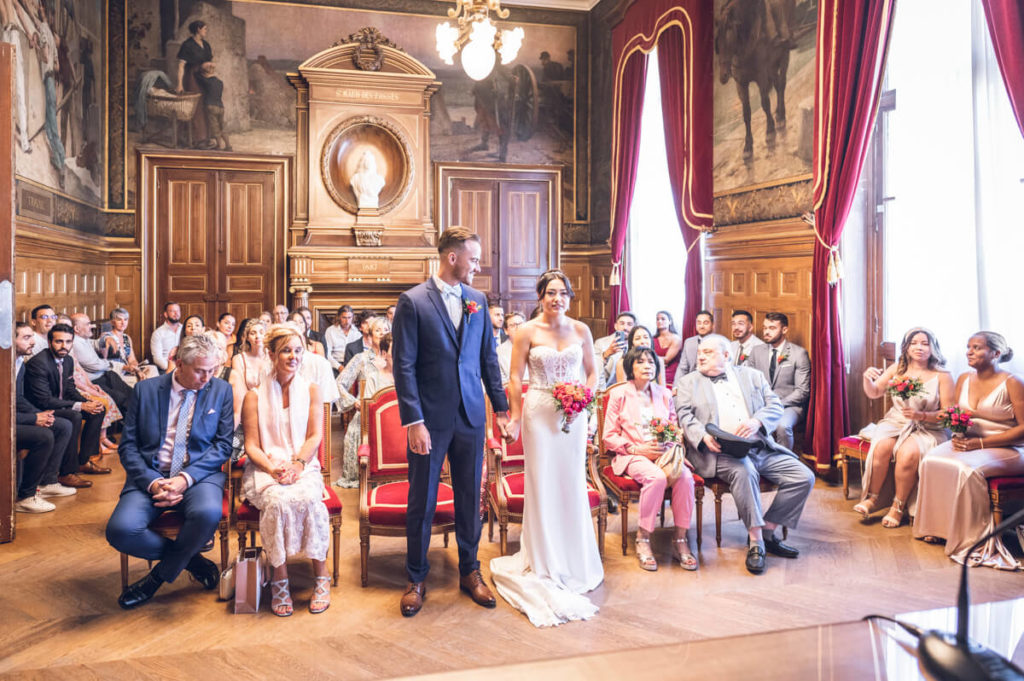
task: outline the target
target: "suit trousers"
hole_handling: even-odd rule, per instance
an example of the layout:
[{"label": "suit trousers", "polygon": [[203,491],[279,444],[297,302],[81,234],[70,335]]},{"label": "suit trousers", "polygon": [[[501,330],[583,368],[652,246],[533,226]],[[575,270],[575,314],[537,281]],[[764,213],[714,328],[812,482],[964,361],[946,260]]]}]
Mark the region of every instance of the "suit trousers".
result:
[{"label": "suit trousers", "polygon": [[73,430],[71,422],[64,418],[57,417],[50,427],[17,424],[16,429],[16,449],[29,449],[28,454],[22,465],[21,476],[18,483],[17,499],[22,499],[34,496],[38,486],[57,482],[57,476]]},{"label": "suit trousers", "polygon": [[427,557],[442,467],[447,453],[454,497],[455,531],[458,550],[460,575],[464,576],[479,568],[477,552],[481,532],[480,509],[480,497],[484,428],[469,425],[461,407],[453,425],[442,429],[433,428],[426,423],[432,447],[429,455],[418,455],[407,449],[409,468],[409,485],[407,519],[407,550],[406,569],[410,582],[423,582],[429,571]]},{"label": "suit trousers", "polygon": [[805,408],[801,407],[789,406],[784,409],[783,414],[778,423],[773,434],[776,442],[787,449],[794,450],[794,431],[796,427],[804,421]]},{"label": "suit trousers", "polygon": [[62,458],[60,470],[60,475],[67,475],[77,473],[80,466],[88,462],[89,458],[98,454],[100,435],[105,412],[94,414],[68,409],[60,409],[54,411],[55,416],[68,420],[72,426],[72,434]]},{"label": "suit trousers", "polygon": [[[136,557],[159,562],[152,571],[165,582],[172,582],[213,535],[222,516],[223,488],[218,482],[200,481],[185,491],[181,503],[169,509],[154,506],[150,493],[135,489],[123,493],[106,527],[106,537],[109,544],[119,551]],[[168,509],[183,513],[184,521],[176,539],[167,539],[149,528],[150,524]]]},{"label": "suit trousers", "polygon": [[[734,498],[738,513],[746,528],[760,527],[769,522],[789,528],[796,527],[815,480],[814,474],[794,456],[774,451],[766,447],[753,448],[746,458],[736,459],[724,454],[717,456],[716,475],[727,483]],[[777,485],[778,490],[772,503],[766,512],[762,512],[761,494],[759,484],[761,476]]]},{"label": "suit trousers", "polygon": [[107,371],[98,378],[93,380],[93,383],[101,388],[108,393],[118,407],[123,413],[127,413],[128,407],[128,403],[131,397],[133,390],[115,371]]}]

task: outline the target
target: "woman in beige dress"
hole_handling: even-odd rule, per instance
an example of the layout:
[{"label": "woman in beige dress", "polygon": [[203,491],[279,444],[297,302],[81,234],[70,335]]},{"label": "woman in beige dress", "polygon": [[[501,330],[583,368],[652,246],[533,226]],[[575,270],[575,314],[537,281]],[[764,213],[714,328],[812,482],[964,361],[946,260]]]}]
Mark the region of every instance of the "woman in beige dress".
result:
[{"label": "woman in beige dress", "polygon": [[243,407],[243,421],[247,461],[242,480],[243,496],[260,510],[260,534],[272,568],[272,611],[279,616],[289,616],[293,611],[286,562],[287,557],[304,555],[312,560],[316,584],[308,609],[315,614],[323,612],[330,605],[330,580],[326,564],[329,539],[329,516],[323,500],[324,488],[317,452],[323,435],[322,402],[318,385],[306,380],[299,371],[306,341],[293,325],[272,325],[266,337],[272,368],[257,387],[246,394]]},{"label": "woman in beige dress", "polygon": [[971,411],[973,423],[964,437],[958,436],[928,452],[921,463],[918,511],[914,526],[914,536],[934,543],[945,538],[945,553],[957,562],[1007,569],[1017,569],[1022,567],[998,537],[992,538],[977,551],[969,555],[971,547],[993,529],[987,478],[1005,476],[1024,475],[1024,384],[1018,377],[1000,369],[996,366],[1010,360],[1013,354],[1004,337],[997,333],[984,331],[972,335],[967,344],[967,363],[972,369],[959,377],[955,391],[960,409]]},{"label": "woman in beige dress", "polygon": [[[950,373],[940,369],[946,364],[934,334],[925,328],[914,327],[903,336],[899,360],[883,371],[871,366],[863,374],[863,389],[868,399],[877,399],[885,395],[889,381],[896,376],[908,376],[919,379],[925,391],[906,400],[894,396],[892,406],[876,427],[863,473],[861,501],[853,508],[866,519],[875,511],[892,502],[888,512],[882,519],[882,527],[899,528],[907,509],[915,515],[919,463],[922,455],[949,438],[940,421],[941,413],[954,402],[954,385]],[[892,463],[893,476],[888,475]]]}]

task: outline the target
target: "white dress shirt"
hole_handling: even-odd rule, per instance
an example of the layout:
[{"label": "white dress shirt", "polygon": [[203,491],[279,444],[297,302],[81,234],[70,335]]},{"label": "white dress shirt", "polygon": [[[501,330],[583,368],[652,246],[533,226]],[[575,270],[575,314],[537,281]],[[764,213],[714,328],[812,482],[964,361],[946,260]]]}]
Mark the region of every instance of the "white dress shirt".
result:
[{"label": "white dress shirt", "polygon": [[98,355],[91,339],[80,336],[76,334],[74,338],[71,354],[76,361],[87,374],[90,380],[95,380],[101,377],[105,373],[112,370],[113,367],[110,361],[102,358]]},{"label": "white dress shirt", "polygon": [[736,378],[732,371],[727,368],[725,373],[728,380],[712,382],[712,386],[716,400],[718,412],[718,426],[723,430],[729,433],[735,433],[739,425],[750,418],[750,414]]},{"label": "white dress shirt", "polygon": [[300,366],[300,373],[306,380],[319,386],[322,400],[327,404],[332,404],[340,398],[340,392],[328,360],[321,356],[310,351],[305,351]]},{"label": "white dress shirt", "polygon": [[463,293],[461,284],[450,286],[442,280],[436,273],[433,277],[434,281],[440,292],[442,300],[446,307],[454,327],[458,332],[462,320],[463,312]]},{"label": "white dress shirt", "polygon": [[341,329],[340,325],[333,324],[323,333],[323,340],[328,361],[334,369],[339,369],[343,365],[346,346],[351,343],[361,338],[361,332],[354,324],[350,326],[347,332]]},{"label": "white dress shirt", "polygon": [[[172,374],[171,390],[168,409],[167,428],[164,440],[157,456],[158,468],[166,475],[170,471],[176,435],[176,428],[185,388],[176,381],[176,374]],[[188,427],[191,431],[195,408],[199,397],[197,392],[191,403],[191,412],[187,418]],[[189,486],[195,483],[188,474],[183,472]],[[188,465],[190,457],[186,447],[184,466]]]},{"label": "white dress shirt", "polygon": [[154,362],[161,370],[166,371],[168,366],[168,356],[171,350],[178,345],[180,334],[180,324],[170,325],[165,322],[152,333],[150,341],[150,352]]},{"label": "white dress shirt", "polygon": [[45,336],[37,332],[33,332],[35,343],[32,350],[32,356],[36,355],[48,348],[48,340]]},{"label": "white dress shirt", "polygon": [[741,355],[745,355],[749,359],[753,348],[760,345],[764,345],[764,342],[754,334],[751,334],[745,342],[741,343],[736,340],[732,341],[730,348],[731,357],[730,357],[732,365],[740,365],[739,359]]}]

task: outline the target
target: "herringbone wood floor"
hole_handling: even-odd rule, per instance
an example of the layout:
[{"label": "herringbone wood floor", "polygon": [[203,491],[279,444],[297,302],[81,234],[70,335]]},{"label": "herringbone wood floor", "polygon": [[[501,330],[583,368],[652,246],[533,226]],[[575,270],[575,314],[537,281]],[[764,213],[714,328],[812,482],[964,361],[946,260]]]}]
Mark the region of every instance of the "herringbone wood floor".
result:
[{"label": "herringbone wood floor", "polygon": [[[308,563],[291,566],[296,613],[281,620],[265,609],[258,615],[237,615],[183,575],[144,607],[125,613],[115,603],[120,588],[118,556],[104,541],[103,530],[124,478],[117,462],[112,476],[94,476],[94,488],[60,500],[56,513],[18,516],[17,541],[0,547],[0,672],[5,678],[118,679],[383,678],[520,662],[852,620],[872,612],[889,614],[949,605],[954,599],[959,569],[937,548],[912,539],[907,526],[894,531],[860,523],[839,489],[818,481],[799,528],[790,533],[790,542],[803,552],[798,560],[771,558],[765,575],[753,577],[743,569],[745,533],[727,496],[722,549],[715,549],[712,496],[706,495],[701,571],[690,574],[667,561],[670,531],[657,532],[653,542],[662,567],[652,574],[638,570],[633,552],[620,555],[619,516],[610,516],[605,556],[606,582],[592,594],[602,611],[592,620],[540,631],[500,600],[496,610],[480,609],[458,590],[456,548],[443,549],[440,536],[433,541],[426,607],[414,619],[401,618],[397,605],[404,583],[404,539],[372,538],[369,587],[360,589],[357,502],[355,490],[340,491],[345,504],[340,579],[329,611],[314,617],[305,610],[313,584]],[[979,568],[972,573],[972,596],[977,603],[1024,595],[1024,582],[1018,574]],[[487,577],[487,561],[498,554],[497,544],[486,541],[486,526],[479,553]],[[144,575],[145,562],[132,559],[132,579]],[[512,550],[517,547],[518,529],[511,530]]]}]

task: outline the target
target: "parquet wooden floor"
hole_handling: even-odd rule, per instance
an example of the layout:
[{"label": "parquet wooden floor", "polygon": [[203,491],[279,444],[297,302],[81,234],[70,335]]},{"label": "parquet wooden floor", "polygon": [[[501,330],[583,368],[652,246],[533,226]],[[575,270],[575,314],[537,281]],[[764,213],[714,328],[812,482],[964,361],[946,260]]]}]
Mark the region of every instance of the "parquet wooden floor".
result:
[{"label": "parquet wooden floor", "polygon": [[[329,611],[316,617],[305,610],[313,585],[308,562],[294,563],[291,568],[296,614],[284,620],[266,610],[257,615],[236,615],[184,575],[147,605],[126,613],[115,604],[120,588],[118,555],[104,542],[103,530],[124,479],[117,462],[112,476],[93,476],[95,487],[56,501],[56,513],[18,516],[17,540],[0,548],[0,675],[14,679],[260,679],[264,678],[347,679],[386,678],[515,663],[852,620],[869,613],[895,613],[944,606],[954,601],[959,567],[945,557],[941,548],[913,540],[908,526],[894,531],[860,523],[839,489],[818,481],[799,528],[790,532],[790,542],[803,552],[797,561],[769,557],[767,573],[757,578],[744,571],[745,533],[727,496],[722,549],[715,549],[712,495],[705,496],[704,541],[700,572],[689,573],[668,562],[670,530],[656,533],[653,544],[662,568],[651,574],[638,569],[634,554],[620,555],[619,516],[610,516],[605,558],[606,582],[591,595],[602,609],[595,619],[540,631],[499,599],[497,610],[480,609],[457,589],[457,550],[433,538],[428,596],[423,611],[411,620],[400,617],[397,603],[404,585],[404,539],[371,538],[370,586],[360,589],[357,491],[340,490],[345,505],[340,580]],[[1019,574],[978,568],[971,573],[975,603],[1024,596],[1024,581]],[[498,543],[488,543],[485,529],[479,552],[486,578],[488,560],[498,554]],[[144,575],[145,561],[131,560],[132,579]],[[517,549],[517,525],[511,530],[511,549]],[[333,439],[340,451],[340,434]]]}]

